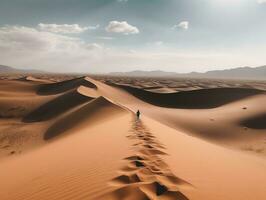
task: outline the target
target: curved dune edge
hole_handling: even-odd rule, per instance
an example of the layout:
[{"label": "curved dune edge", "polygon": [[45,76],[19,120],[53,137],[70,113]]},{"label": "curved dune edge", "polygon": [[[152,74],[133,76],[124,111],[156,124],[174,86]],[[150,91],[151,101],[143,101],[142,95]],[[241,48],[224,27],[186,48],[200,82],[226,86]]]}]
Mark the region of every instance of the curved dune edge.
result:
[{"label": "curved dune edge", "polygon": [[65,92],[79,87],[83,85],[84,86],[95,89],[97,89],[97,86],[89,81],[84,77],[80,77],[80,78],[73,79],[65,81],[53,83],[40,85],[38,90],[37,93],[37,94],[42,95],[52,95]]},{"label": "curved dune edge", "polygon": [[87,96],[83,95],[78,88],[78,89],[67,92],[60,95],[45,103],[35,110],[27,115],[27,116],[23,118],[23,122],[27,122],[27,123],[31,122],[35,122],[46,121],[58,116],[77,106],[78,106],[94,99],[94,98]]},{"label": "curved dune edge", "polygon": [[251,117],[243,120],[240,122],[240,126],[241,125],[248,128],[253,129],[263,130],[266,129],[266,113],[262,113],[264,114],[261,114],[254,116]]},{"label": "curved dune edge", "polygon": [[107,118],[111,118],[124,113],[125,113],[129,112],[123,108],[112,103],[110,101],[103,97],[99,97],[95,99],[71,112],[66,114],[62,118],[55,122],[52,126],[48,128],[44,135],[44,140],[49,140],[60,135],[65,132],[70,132],[74,130],[72,129],[79,129],[89,124],[104,123],[104,122]]},{"label": "curved dune edge", "polygon": [[216,108],[235,101],[241,100],[241,99],[260,94],[265,94],[265,91],[255,89],[245,88],[220,88],[204,89],[188,91],[183,91],[175,93],[156,93],[133,87],[129,86],[114,84],[109,85],[115,86],[121,88],[136,97],[146,102],[157,106],[169,108],[190,109],[207,109]]},{"label": "curved dune edge", "polygon": [[22,81],[36,83],[48,83],[46,84],[54,83],[53,81],[45,79],[38,78],[31,76],[26,76],[22,77],[15,80]]},{"label": "curved dune edge", "polygon": [[26,81],[30,81],[40,83],[46,83],[51,84],[49,83],[54,83],[54,81],[48,80],[46,79],[36,78],[32,76],[27,76],[26,79]]},{"label": "curved dune edge", "polygon": [[96,92],[98,91],[92,88],[89,88],[85,86],[81,86],[77,88],[77,90],[81,95],[86,96],[92,98],[96,98],[100,96],[98,92]]}]

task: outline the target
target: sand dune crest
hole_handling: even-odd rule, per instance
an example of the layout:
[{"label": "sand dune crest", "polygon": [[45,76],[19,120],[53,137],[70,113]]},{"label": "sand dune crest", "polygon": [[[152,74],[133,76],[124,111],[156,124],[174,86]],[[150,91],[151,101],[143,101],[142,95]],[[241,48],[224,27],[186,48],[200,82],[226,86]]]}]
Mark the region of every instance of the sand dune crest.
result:
[{"label": "sand dune crest", "polygon": [[58,117],[60,114],[64,113],[73,108],[84,103],[89,101],[93,99],[93,98],[80,94],[79,91],[75,89],[71,91],[58,96],[53,99],[52,100],[45,103],[25,117],[23,120],[25,122],[34,122],[45,121],[50,119],[54,117]]},{"label": "sand dune crest", "polygon": [[56,94],[68,91],[69,90],[77,88],[83,85],[87,87],[96,89],[97,88],[96,85],[87,80],[85,77],[82,77],[78,78],[65,81],[54,83],[49,84],[45,84],[41,85],[38,91],[38,94],[43,95],[49,95]]}]

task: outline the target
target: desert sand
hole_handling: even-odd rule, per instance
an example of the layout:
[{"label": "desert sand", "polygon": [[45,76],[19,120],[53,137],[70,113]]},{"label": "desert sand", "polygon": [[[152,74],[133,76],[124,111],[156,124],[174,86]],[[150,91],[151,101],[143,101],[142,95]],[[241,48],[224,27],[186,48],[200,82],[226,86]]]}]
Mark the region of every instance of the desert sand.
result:
[{"label": "desert sand", "polygon": [[[266,83],[253,81],[194,80],[184,79],[178,80],[117,78],[113,77],[89,77],[42,75],[2,77],[0,81],[0,189],[0,200],[76,200],[90,199],[117,200],[121,199],[130,200],[158,199],[166,200],[266,200],[266,124]],[[137,120],[135,113],[139,109],[142,116]]]}]

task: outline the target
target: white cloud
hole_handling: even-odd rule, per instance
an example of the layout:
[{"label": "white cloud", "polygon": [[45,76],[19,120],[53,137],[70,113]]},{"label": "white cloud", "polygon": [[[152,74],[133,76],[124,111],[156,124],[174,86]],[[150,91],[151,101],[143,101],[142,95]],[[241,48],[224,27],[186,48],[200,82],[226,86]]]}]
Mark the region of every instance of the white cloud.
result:
[{"label": "white cloud", "polygon": [[260,4],[266,3],[266,0],[258,0],[256,1]]},{"label": "white cloud", "polygon": [[99,45],[92,44],[88,44],[78,38],[61,35],[59,34],[42,31],[33,28],[21,26],[6,26],[4,27],[0,27],[0,49],[6,48],[10,50],[11,49],[19,51],[19,50],[30,51],[40,51],[38,52],[47,51],[62,51],[71,50],[75,51],[76,50],[85,49],[94,47],[95,49],[99,49]]},{"label": "white cloud", "polygon": [[0,48],[4,48],[5,47],[9,49],[20,50],[25,50],[29,51],[31,50],[35,51],[35,50],[39,51],[44,50],[49,50],[53,49],[56,45],[65,41],[69,41],[73,42],[77,39],[66,37],[67,36],[56,35],[52,33],[39,31],[33,28],[21,26],[6,26],[0,28]]},{"label": "white cloud", "polygon": [[127,35],[130,34],[137,34],[139,33],[139,29],[136,27],[129,24],[125,21],[120,21],[122,22],[116,21],[111,21],[106,28],[106,30],[107,32],[120,33]]},{"label": "white cloud", "polygon": [[97,36],[99,37],[96,37],[96,39],[107,40],[112,40],[116,38],[113,37],[101,36]]},{"label": "white cloud", "polygon": [[180,28],[186,30],[189,28],[189,22],[187,21],[182,21],[178,24],[173,26],[173,29]]},{"label": "white cloud", "polygon": [[129,1],[127,0],[117,0],[117,2],[121,3],[125,3]]},{"label": "white cloud", "polygon": [[70,34],[74,34],[81,33],[89,29],[96,29],[100,26],[99,25],[86,27],[81,27],[80,25],[76,24],[60,24],[62,25],[56,24],[46,24],[40,23],[39,25],[38,23],[38,27],[41,31],[45,31],[55,33]]},{"label": "white cloud", "polygon": [[[4,27],[0,27],[0,57],[1,63],[17,66],[27,66],[44,67],[48,70],[55,71],[53,70],[59,71],[82,70],[79,68],[86,68],[89,63],[99,59],[100,59],[107,49],[102,44],[92,43],[88,43],[76,37],[71,37],[49,32],[43,31],[33,28],[21,26],[6,26]],[[63,69],[59,67],[64,67]]]}]

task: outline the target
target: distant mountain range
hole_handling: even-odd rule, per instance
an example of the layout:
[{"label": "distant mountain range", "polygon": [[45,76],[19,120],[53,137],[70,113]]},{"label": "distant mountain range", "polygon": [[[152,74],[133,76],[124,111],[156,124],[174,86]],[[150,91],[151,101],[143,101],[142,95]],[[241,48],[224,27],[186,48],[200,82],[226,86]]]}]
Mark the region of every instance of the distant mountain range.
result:
[{"label": "distant mountain range", "polygon": [[140,77],[181,77],[202,78],[213,78],[218,79],[216,78],[227,79],[243,79],[266,80],[266,66],[262,66],[253,68],[249,67],[244,67],[229,69],[224,70],[220,70],[208,71],[204,73],[195,72],[187,73],[166,72],[164,71],[141,71],[121,72],[117,72],[109,73],[109,75],[115,76],[119,76]]},{"label": "distant mountain range", "polygon": [[29,74],[44,73],[43,71],[35,70],[24,70],[11,67],[3,65],[0,65],[0,73],[3,74]]},{"label": "distant mountain range", "polygon": [[[179,73],[173,72],[159,71],[161,70],[155,71],[140,71],[142,70],[127,72],[113,72],[108,74],[108,75],[117,76],[140,77],[172,77],[197,78],[212,78],[219,79],[217,78],[226,79],[241,79],[262,80],[266,80],[266,66],[262,66],[258,67],[253,67],[255,68],[248,67],[244,67],[222,70],[220,70],[208,71],[204,73],[195,72],[187,73]],[[37,70],[24,70],[2,65],[0,65],[0,73],[5,74],[29,74],[48,73],[50,72],[46,72]]]}]

